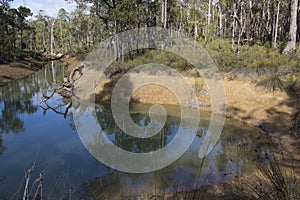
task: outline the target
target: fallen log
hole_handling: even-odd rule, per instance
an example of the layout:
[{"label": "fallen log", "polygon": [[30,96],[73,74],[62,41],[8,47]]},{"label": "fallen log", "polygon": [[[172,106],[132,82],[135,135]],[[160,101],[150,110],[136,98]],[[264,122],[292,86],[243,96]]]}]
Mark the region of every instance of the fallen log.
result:
[{"label": "fallen log", "polygon": [[50,54],[51,53],[46,53],[42,55],[44,56],[43,57],[47,60],[53,61],[58,60],[60,60],[64,58],[66,56],[64,54],[60,53],[54,54],[56,53]]}]

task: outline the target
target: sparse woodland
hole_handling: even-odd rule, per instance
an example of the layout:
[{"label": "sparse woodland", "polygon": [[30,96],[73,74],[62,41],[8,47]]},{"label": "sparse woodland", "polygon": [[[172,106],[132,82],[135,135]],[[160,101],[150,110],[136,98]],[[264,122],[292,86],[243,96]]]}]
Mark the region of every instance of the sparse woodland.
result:
[{"label": "sparse woodland", "polygon": [[[286,90],[293,96],[299,96],[299,88],[300,52],[298,44],[300,33],[299,7],[298,0],[266,0],[262,1],[254,0],[152,0],[68,0],[69,3],[75,2],[77,6],[74,11],[68,12],[62,8],[58,12],[56,17],[46,16],[43,10],[33,14],[30,9],[22,6],[16,9],[10,7],[10,0],[2,0],[0,4],[0,13],[1,17],[0,26],[0,62],[4,63],[16,60],[22,60],[26,55],[35,56],[44,53],[58,53],[72,55],[82,59],[95,47],[115,34],[136,28],[157,26],[176,30],[188,35],[191,39],[203,45],[210,54],[222,72],[231,73],[232,78],[239,74],[264,77],[255,83],[271,90]],[[152,53],[148,51],[138,51],[127,59],[138,58],[143,61],[144,57],[157,58],[164,58],[164,52]],[[183,70],[187,69],[186,63],[178,62],[179,68]],[[123,62],[122,67],[129,68]],[[116,53],[120,53],[120,49],[116,49]]]},{"label": "sparse woodland", "polygon": [[45,15],[43,9],[33,16],[30,9],[22,6],[17,9],[9,7],[10,0],[2,0],[1,5],[1,45],[1,54],[5,53],[2,57],[7,58],[18,49],[39,52],[57,52],[73,54],[86,51],[116,33],[135,28],[158,26],[178,30],[187,34],[198,41],[207,44],[217,40],[227,40],[231,45],[231,50],[239,56],[243,46],[250,46],[257,45],[272,49],[277,49],[281,53],[296,49],[300,30],[298,29],[300,22],[298,18],[298,1],[276,0],[266,0],[262,1],[250,0],[207,0],[203,1],[195,0],[108,0],[101,1],[95,0],[68,0],[77,2],[77,9],[69,13],[62,8],[58,11],[56,19]]},{"label": "sparse woodland", "polygon": [[[209,53],[221,71],[227,73],[233,78],[241,74],[245,76],[258,76],[260,79],[252,79],[255,83],[272,91],[277,90],[285,90],[294,98],[299,96],[299,90],[300,52],[299,48],[300,34],[300,17],[298,0],[203,0],[116,0],[67,0],[68,3],[76,3],[76,10],[69,12],[62,8],[58,12],[56,17],[46,16],[43,10],[33,14],[30,9],[22,6],[16,9],[10,7],[10,0],[2,0],[0,4],[0,13],[1,17],[0,26],[0,62],[4,63],[16,60],[21,60],[28,55],[33,57],[45,53],[56,53],[72,55],[82,60],[95,47],[115,34],[136,28],[157,26],[176,30],[188,35],[192,39],[202,45]],[[136,52],[124,59],[117,60],[116,64],[123,62],[119,67],[122,72],[133,65],[146,59],[155,60],[164,62],[165,52],[153,52],[145,50]],[[188,69],[187,63],[175,59],[175,66],[182,70]],[[125,62],[134,58],[139,60],[136,62]],[[120,51],[117,47],[115,55],[119,55]],[[299,112],[297,111],[297,121],[299,121]]]}]

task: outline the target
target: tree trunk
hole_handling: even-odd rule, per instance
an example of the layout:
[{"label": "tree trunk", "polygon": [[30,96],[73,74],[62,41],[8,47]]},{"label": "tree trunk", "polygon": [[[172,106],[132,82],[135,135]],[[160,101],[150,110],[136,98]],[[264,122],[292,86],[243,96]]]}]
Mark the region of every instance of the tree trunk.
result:
[{"label": "tree trunk", "polygon": [[44,26],[41,34],[42,40],[42,44],[43,52],[46,52],[45,45],[45,28]]},{"label": "tree trunk", "polygon": [[223,37],[223,27],[222,14],[223,16],[222,12],[222,8],[220,2],[219,3],[218,7],[219,11],[219,36],[222,37]]},{"label": "tree trunk", "polygon": [[164,6],[164,0],[162,0],[161,4],[162,8],[161,12],[161,16],[162,28],[164,24],[164,9],[165,11]]},{"label": "tree trunk", "polygon": [[182,30],[183,18],[182,6],[180,4],[180,17],[179,30],[180,34]]},{"label": "tree trunk", "polygon": [[211,15],[211,0],[209,0],[208,7],[208,11],[207,18],[208,16],[207,20],[207,24],[210,25]]},{"label": "tree trunk", "polygon": [[161,18],[162,23],[162,27],[165,28],[167,27],[167,0],[162,0],[162,14],[161,16],[162,20]]},{"label": "tree trunk", "polygon": [[278,32],[279,20],[280,8],[281,0],[278,1],[277,10],[276,18],[275,27],[275,31],[274,35],[273,48],[275,48],[276,50],[277,46],[277,42]]},{"label": "tree trunk", "polygon": [[53,34],[54,30],[54,26],[55,22],[54,19],[51,23],[50,32],[50,53],[53,54],[54,39],[54,32]]},{"label": "tree trunk", "polygon": [[52,60],[51,62],[51,68],[52,74],[53,86],[56,82],[56,77],[55,74],[56,76],[56,71],[54,66],[54,62]]},{"label": "tree trunk", "polygon": [[167,28],[167,0],[165,0],[165,4],[164,9],[165,7],[164,18],[164,28]]},{"label": "tree trunk", "polygon": [[197,15],[195,15],[194,30],[195,28],[194,33],[194,49],[195,51],[197,41],[198,33],[198,24]]},{"label": "tree trunk", "polygon": [[235,53],[235,40],[236,24],[236,20],[237,12],[236,5],[234,2],[233,7],[233,13],[232,28],[232,49]]},{"label": "tree trunk", "polygon": [[283,49],[283,53],[286,53],[292,50],[296,49],[296,45],[297,23],[297,16],[298,4],[298,0],[292,0],[291,7],[291,16],[290,25],[289,36],[289,40],[284,50]]},{"label": "tree trunk", "polygon": [[63,35],[62,31],[63,33],[62,26],[62,20],[60,20],[60,35],[61,49],[61,53],[64,54],[64,46]]}]

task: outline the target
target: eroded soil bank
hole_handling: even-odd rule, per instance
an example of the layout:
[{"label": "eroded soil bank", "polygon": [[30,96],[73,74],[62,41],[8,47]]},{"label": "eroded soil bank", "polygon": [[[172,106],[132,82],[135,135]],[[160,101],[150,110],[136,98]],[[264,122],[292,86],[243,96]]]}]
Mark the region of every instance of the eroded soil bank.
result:
[{"label": "eroded soil bank", "polygon": [[67,62],[70,58],[67,56],[62,55],[64,54],[46,54],[42,55],[36,55],[35,57],[27,56],[26,56],[21,60],[16,61],[4,64],[0,64],[0,85],[8,83],[14,80],[17,80],[22,79],[32,74],[40,69],[46,64],[50,61],[53,61],[58,60],[62,62]]}]

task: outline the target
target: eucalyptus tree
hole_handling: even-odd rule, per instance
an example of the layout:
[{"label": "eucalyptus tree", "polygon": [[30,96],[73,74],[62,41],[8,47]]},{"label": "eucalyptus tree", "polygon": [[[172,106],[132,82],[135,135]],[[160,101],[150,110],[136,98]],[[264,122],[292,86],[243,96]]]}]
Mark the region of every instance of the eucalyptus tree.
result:
[{"label": "eucalyptus tree", "polygon": [[297,22],[298,4],[298,0],[292,0],[291,2],[290,15],[291,17],[290,22],[289,35],[289,39],[287,44],[284,50],[282,51],[285,53],[292,50],[296,49],[296,45],[297,31]]},{"label": "eucalyptus tree", "polygon": [[65,53],[65,48],[66,32],[66,26],[68,15],[68,14],[64,8],[60,8],[62,9],[59,9],[57,17],[59,25],[59,31],[58,36],[59,34],[59,44],[61,53]]},{"label": "eucalyptus tree", "polygon": [[47,31],[48,23],[47,19],[50,17],[46,16],[43,10],[39,10],[38,14],[34,17],[36,18],[35,25],[36,30],[40,33],[40,35],[37,40],[37,45],[39,50],[45,52],[46,52],[46,39],[48,35]]},{"label": "eucalyptus tree", "polygon": [[54,52],[55,41],[54,36],[54,27],[56,20],[55,18],[48,18],[49,28],[49,36],[50,34],[49,41],[49,46],[50,54],[53,54]]},{"label": "eucalyptus tree", "polygon": [[31,12],[29,8],[21,6],[18,9],[12,8],[11,9],[9,4],[10,0],[2,0],[0,3],[0,38],[1,46],[0,48],[1,58],[5,60],[9,60],[14,59],[16,53],[18,49],[25,48],[27,46],[23,39],[24,31],[30,29],[30,28],[27,22],[26,17],[30,16]]},{"label": "eucalyptus tree", "polygon": [[25,48],[25,43],[23,43],[23,34],[25,29],[30,29],[30,28],[27,23],[25,23],[27,17],[31,15],[32,15],[31,11],[30,9],[26,7],[20,6],[18,9],[16,21],[16,25],[18,26],[20,38],[19,44],[19,48],[21,49]]}]

